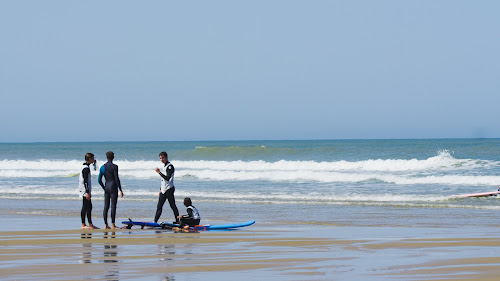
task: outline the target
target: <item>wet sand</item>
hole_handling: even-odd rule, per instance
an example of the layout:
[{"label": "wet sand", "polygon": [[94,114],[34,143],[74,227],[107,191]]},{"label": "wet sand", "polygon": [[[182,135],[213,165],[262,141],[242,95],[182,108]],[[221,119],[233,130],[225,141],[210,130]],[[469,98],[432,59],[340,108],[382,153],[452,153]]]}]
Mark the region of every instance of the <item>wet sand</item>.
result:
[{"label": "wet sand", "polygon": [[[257,223],[256,225],[233,231],[211,231],[195,233],[176,233],[166,230],[140,229],[110,231],[69,229],[43,230],[43,224],[36,225],[40,230],[19,230],[15,223],[10,230],[0,231],[0,276],[2,280],[77,280],[86,279],[109,280],[219,280],[228,278],[278,280],[496,280],[500,270],[500,235],[496,235],[498,226],[488,229],[466,228],[356,227],[342,227],[315,225],[298,228],[287,225],[266,225]],[[78,226],[73,218],[57,217],[67,223],[66,228]]]}]

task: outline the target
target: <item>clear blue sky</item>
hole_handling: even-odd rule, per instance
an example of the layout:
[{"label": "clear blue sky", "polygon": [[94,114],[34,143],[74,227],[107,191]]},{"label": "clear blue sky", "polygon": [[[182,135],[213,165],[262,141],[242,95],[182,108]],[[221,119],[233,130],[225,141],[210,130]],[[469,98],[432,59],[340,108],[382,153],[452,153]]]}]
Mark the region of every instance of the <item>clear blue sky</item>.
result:
[{"label": "clear blue sky", "polygon": [[298,139],[500,137],[500,15],[500,1],[370,1],[65,1],[0,1],[0,142],[60,141]]}]

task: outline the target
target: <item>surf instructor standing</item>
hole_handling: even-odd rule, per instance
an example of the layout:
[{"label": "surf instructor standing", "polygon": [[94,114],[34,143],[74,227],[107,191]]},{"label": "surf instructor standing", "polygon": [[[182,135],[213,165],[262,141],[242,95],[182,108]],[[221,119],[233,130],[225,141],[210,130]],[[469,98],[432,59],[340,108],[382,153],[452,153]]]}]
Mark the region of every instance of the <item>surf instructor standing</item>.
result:
[{"label": "surf instructor standing", "polygon": [[[118,166],[112,163],[115,154],[111,151],[107,151],[106,156],[108,162],[101,166],[100,171],[98,178],[98,182],[104,190],[105,196],[103,215],[104,220],[106,229],[116,229],[115,221],[116,213],[116,208],[118,197],[118,189],[120,192],[120,196],[123,197],[123,193],[118,175]],[[111,202],[111,215],[112,225],[113,226],[109,227],[108,222],[108,212]],[[105,185],[102,180],[102,179],[103,175],[105,179]]]},{"label": "surf instructor standing", "polygon": [[179,212],[176,206],[174,194],[175,190],[174,183],[174,166],[168,160],[168,154],[164,151],[159,154],[160,161],[164,164],[162,168],[156,168],[155,171],[160,175],[161,179],[161,185],[159,193],[159,198],[157,206],[156,214],[154,220],[155,224],[158,221],[161,215],[163,206],[167,199],[174,214],[177,223],[178,221]]}]

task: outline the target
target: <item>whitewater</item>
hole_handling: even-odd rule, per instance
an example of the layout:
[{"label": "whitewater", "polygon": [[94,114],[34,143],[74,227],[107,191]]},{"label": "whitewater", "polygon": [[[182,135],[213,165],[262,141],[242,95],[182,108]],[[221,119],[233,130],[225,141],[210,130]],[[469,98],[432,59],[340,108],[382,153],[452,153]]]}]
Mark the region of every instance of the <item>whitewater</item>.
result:
[{"label": "whitewater", "polygon": [[[136,213],[145,214],[149,212],[157,198],[160,181],[154,169],[159,166],[158,153],[166,150],[175,168],[176,196],[180,208],[182,198],[189,196],[200,204],[208,204],[218,212],[240,205],[267,208],[278,206],[293,213],[295,206],[301,206],[305,211],[314,209],[319,205],[335,207],[344,206],[391,208],[395,207],[433,209],[438,208],[500,210],[500,200],[489,198],[457,199],[454,195],[467,193],[495,191],[500,184],[500,139],[452,139],[444,140],[360,140],[301,141],[146,142],[0,144],[0,200],[8,200],[10,208],[17,209],[16,201],[20,205],[35,200],[51,206],[63,200],[66,207],[47,210],[29,207],[33,213],[48,212],[65,214],[79,211],[79,202],[77,188],[78,174],[82,166],[84,153],[89,152],[96,154],[97,168],[104,164],[106,151],[113,150],[116,156],[114,163],[119,166],[119,173],[126,196],[121,200],[133,203]],[[102,191],[97,182],[98,171],[92,171],[93,197],[95,202],[102,202]]]}]

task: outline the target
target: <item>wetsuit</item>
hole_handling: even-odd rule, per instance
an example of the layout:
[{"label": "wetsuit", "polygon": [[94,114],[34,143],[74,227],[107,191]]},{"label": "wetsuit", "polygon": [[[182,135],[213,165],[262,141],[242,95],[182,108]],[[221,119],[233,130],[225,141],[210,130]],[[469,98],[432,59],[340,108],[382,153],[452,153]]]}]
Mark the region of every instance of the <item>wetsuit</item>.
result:
[{"label": "wetsuit", "polygon": [[80,173],[79,180],[79,189],[80,193],[83,198],[82,204],[81,215],[82,224],[85,224],[85,217],[87,217],[88,223],[92,224],[91,212],[92,210],[92,204],[91,199],[87,200],[86,194],[91,194],[92,185],[91,184],[91,170],[88,163],[85,162],[83,165],[85,166]]},{"label": "wetsuit", "polygon": [[[110,161],[101,166],[98,181],[101,186],[104,190],[105,196],[103,215],[105,224],[107,225],[108,210],[111,202],[111,218],[113,225],[115,222],[116,212],[116,208],[118,197],[118,190],[122,191],[120,181],[118,175],[118,166],[114,164]],[[103,175],[105,179],[105,184],[103,184],[102,179]]]},{"label": "wetsuit", "polygon": [[199,225],[201,218],[197,209],[193,206],[189,206],[188,205],[187,210],[188,215],[183,215],[180,220],[180,226],[181,228],[186,225],[193,226]]},{"label": "wetsuit", "polygon": [[156,213],[155,217],[154,222],[158,221],[162,213],[162,209],[164,204],[167,199],[174,214],[176,222],[178,220],[179,212],[176,206],[174,194],[175,190],[174,183],[174,166],[168,161],[161,170],[159,174],[161,177],[161,186],[160,191],[161,193],[158,201]]}]

